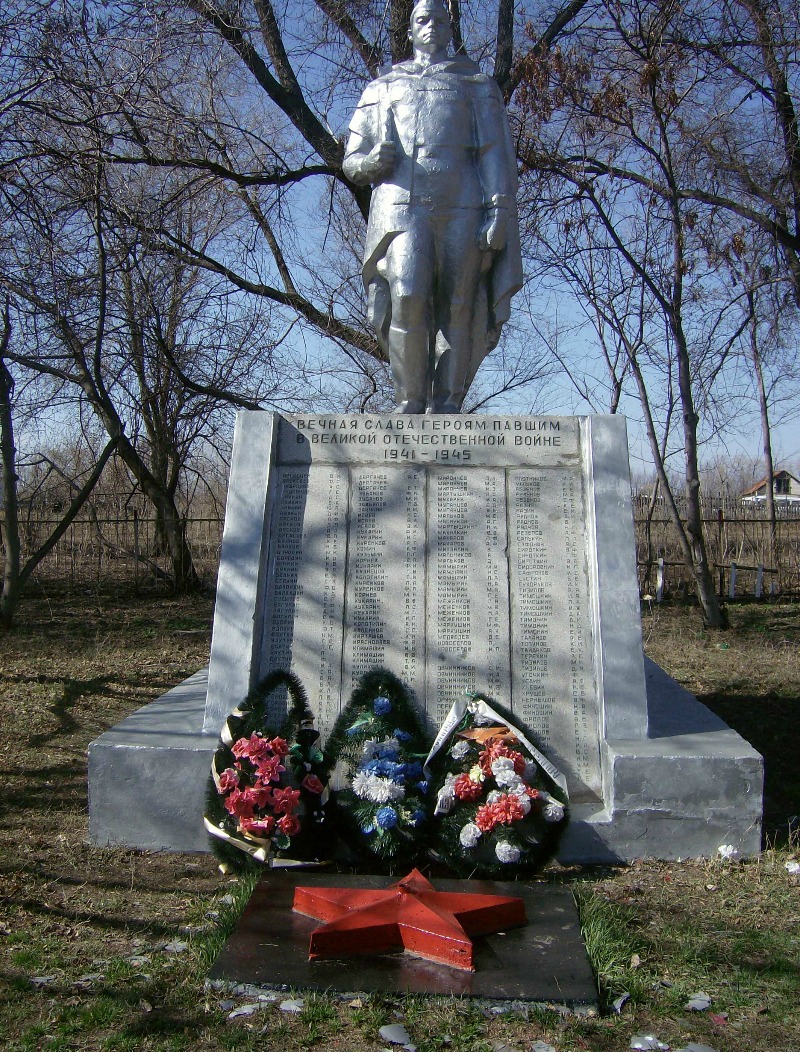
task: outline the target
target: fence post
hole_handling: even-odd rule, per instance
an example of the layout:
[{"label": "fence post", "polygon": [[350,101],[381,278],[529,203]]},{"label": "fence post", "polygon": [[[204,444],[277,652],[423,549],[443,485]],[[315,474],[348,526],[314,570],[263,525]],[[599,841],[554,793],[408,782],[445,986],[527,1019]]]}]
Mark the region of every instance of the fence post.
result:
[{"label": "fence post", "polygon": [[663,557],[659,557],[657,563],[656,603],[661,603],[663,598],[664,580],[664,561]]},{"label": "fence post", "polygon": [[731,562],[730,567],[730,577],[728,594],[730,599],[735,599],[737,570],[737,565],[735,562]]},{"label": "fence post", "polygon": [[718,555],[720,567],[719,572],[719,595],[723,597],[725,590],[725,580],[723,563],[724,549],[723,541],[724,537],[724,512],[720,505],[717,510],[718,540]]},{"label": "fence post", "polygon": [[758,565],[754,593],[755,598],[761,598],[763,586],[763,578],[764,568],[763,563]]},{"label": "fence post", "polygon": [[140,556],[139,545],[139,524],[138,509],[134,507],[133,512],[134,551],[134,586],[135,594],[138,594],[139,588],[139,560]]}]

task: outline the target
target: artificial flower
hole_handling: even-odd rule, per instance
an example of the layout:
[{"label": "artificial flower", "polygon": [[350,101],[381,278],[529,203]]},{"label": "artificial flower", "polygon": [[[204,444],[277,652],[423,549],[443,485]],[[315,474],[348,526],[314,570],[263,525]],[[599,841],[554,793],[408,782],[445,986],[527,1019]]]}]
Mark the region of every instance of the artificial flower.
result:
[{"label": "artificial flower", "polygon": [[276,755],[261,757],[256,762],[256,769],[259,782],[263,785],[267,785],[272,782],[279,782],[281,773],[285,771],[285,767],[280,761],[280,757]]},{"label": "artificial flower", "polygon": [[294,836],[300,832],[301,826],[300,822],[296,815],[289,813],[282,815],[278,822],[278,827],[283,834],[290,837]]},{"label": "artificial flower", "polygon": [[480,827],[473,822],[469,822],[464,825],[461,830],[459,835],[459,839],[462,846],[468,849],[474,848],[482,836]]},{"label": "artificial flower", "polygon": [[219,775],[219,792],[224,793],[239,786],[239,772],[232,768],[228,768]]},{"label": "artificial flower", "polygon": [[471,774],[462,774],[456,778],[453,787],[456,796],[461,800],[473,801],[478,799],[482,796],[483,790],[481,782],[472,780]]},{"label": "artificial flower", "polygon": [[505,864],[512,864],[519,861],[521,854],[520,849],[516,846],[505,840],[499,840],[495,847],[495,854],[499,861]]},{"label": "artificial flower", "polygon": [[238,758],[245,757],[255,762],[259,758],[268,756],[270,752],[270,745],[263,737],[254,731],[249,738],[241,738],[232,745],[231,750],[234,756]]},{"label": "artificial flower", "polygon": [[383,716],[392,711],[392,704],[390,699],[384,696],[378,696],[373,703],[373,710],[376,715]]},{"label": "artificial flower", "polygon": [[324,785],[320,779],[314,774],[307,774],[303,779],[301,783],[302,787],[315,794],[321,794],[324,789]]},{"label": "artificial flower", "polygon": [[394,808],[387,806],[379,809],[375,815],[375,823],[381,829],[387,830],[395,827],[398,822],[398,815]]},{"label": "artificial flower", "polygon": [[395,800],[402,799],[405,795],[405,790],[403,786],[395,782],[390,778],[382,777],[362,770],[357,772],[353,777],[352,784],[353,793],[361,799],[380,804]]},{"label": "artificial flower", "polygon": [[233,816],[239,818],[252,818],[255,806],[255,804],[241,789],[235,788],[228,793],[223,802],[224,808]]},{"label": "artificial flower", "polygon": [[291,815],[298,805],[300,798],[300,791],[291,787],[286,787],[273,790],[273,801],[272,806],[276,814]]},{"label": "artificial flower", "polygon": [[448,752],[453,759],[459,760],[464,758],[470,752],[470,745],[468,741],[458,739]]},{"label": "artificial flower", "polygon": [[524,815],[519,800],[516,796],[509,794],[502,794],[500,798],[490,805],[496,818],[498,823],[505,824],[511,824],[521,819]]},{"label": "artificial flower", "polygon": [[243,833],[260,838],[268,838],[274,830],[275,826],[275,819],[268,815],[258,819],[242,818],[239,823],[239,828]]}]

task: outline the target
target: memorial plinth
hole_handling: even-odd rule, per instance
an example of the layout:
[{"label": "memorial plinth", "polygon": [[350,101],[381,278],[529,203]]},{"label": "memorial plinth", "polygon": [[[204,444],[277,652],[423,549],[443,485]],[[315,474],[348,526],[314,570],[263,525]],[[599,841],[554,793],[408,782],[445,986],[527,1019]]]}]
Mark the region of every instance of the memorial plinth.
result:
[{"label": "memorial plinth", "polygon": [[[90,753],[90,812],[93,836],[100,842],[131,843],[114,767],[147,783],[150,768],[165,763],[158,726],[169,725],[170,747],[180,749],[187,784],[170,805],[159,795],[151,842],[142,842],[141,825],[149,807],[146,784],[137,793],[135,847],[187,846],[186,816],[197,806],[196,848],[202,848],[202,791],[193,754],[210,753],[225,716],[259,678],[275,667],[291,668],[307,686],[324,738],[362,673],[383,664],[407,682],[433,730],[463,691],[484,691],[512,709],[568,778],[573,818],[562,846],[562,858],[584,861],[714,854],[720,843],[735,843],[745,854],[759,850],[762,770],[759,754],[653,665],[645,669],[642,652],[625,423],[620,417],[366,416],[296,416],[243,412],[237,421],[207,688],[197,685],[193,714],[178,740],[170,694],[155,705],[149,724],[145,709],[93,744]],[[164,838],[165,806],[179,809],[180,837]],[[286,701],[276,693],[272,702],[277,723]]]}]

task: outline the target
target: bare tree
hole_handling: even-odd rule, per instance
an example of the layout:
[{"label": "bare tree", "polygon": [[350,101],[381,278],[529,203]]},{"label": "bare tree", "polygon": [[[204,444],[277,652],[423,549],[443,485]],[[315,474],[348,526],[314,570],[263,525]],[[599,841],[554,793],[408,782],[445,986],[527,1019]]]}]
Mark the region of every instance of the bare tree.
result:
[{"label": "bare tree", "polygon": [[[628,6],[597,4],[593,38],[582,35],[572,43],[572,50],[525,66],[520,99],[527,135],[522,154],[538,209],[549,203],[549,262],[593,307],[622,349],[641,407],[660,484],[668,504],[707,624],[724,625],[706,552],[701,513],[699,458],[702,408],[708,425],[715,409],[714,390],[724,383],[727,363],[740,332],[730,296],[705,261],[699,239],[694,232],[699,220],[684,190],[696,174],[693,146],[682,130],[705,99],[704,72],[688,61],[673,36],[680,8],[636,0]],[[665,467],[672,425],[678,423],[684,472],[685,524],[681,521]],[[659,392],[667,397],[660,436],[653,408]],[[635,290],[639,302],[630,302],[630,290]]]}]

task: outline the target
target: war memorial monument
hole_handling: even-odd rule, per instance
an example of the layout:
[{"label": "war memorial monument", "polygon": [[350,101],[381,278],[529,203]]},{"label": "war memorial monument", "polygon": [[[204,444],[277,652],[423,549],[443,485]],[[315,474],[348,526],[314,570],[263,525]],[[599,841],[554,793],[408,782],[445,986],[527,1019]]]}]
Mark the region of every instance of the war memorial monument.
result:
[{"label": "war memorial monument", "polygon": [[494,82],[466,57],[447,55],[451,30],[444,9],[425,0],[412,13],[413,56],[367,86],[351,123],[344,168],[351,181],[374,185],[363,271],[371,321],[391,364],[398,411],[383,415],[292,415],[243,411],[237,417],[209,667],[102,735],[90,748],[90,830],[95,843],[184,851],[207,849],[201,814],[209,764],[223,720],[260,677],[274,668],[291,668],[306,685],[324,735],[363,672],[385,665],[409,686],[432,731],[463,691],[483,691],[512,710],[567,778],[572,818],[559,852],[563,861],[590,862],[714,855],[724,842],[749,855],[760,849],[763,760],[744,740],[643,656],[625,421],[617,416],[494,416],[462,414],[463,399],[483,358],[495,346],[522,278],[515,202],[516,172],[502,99]]}]

